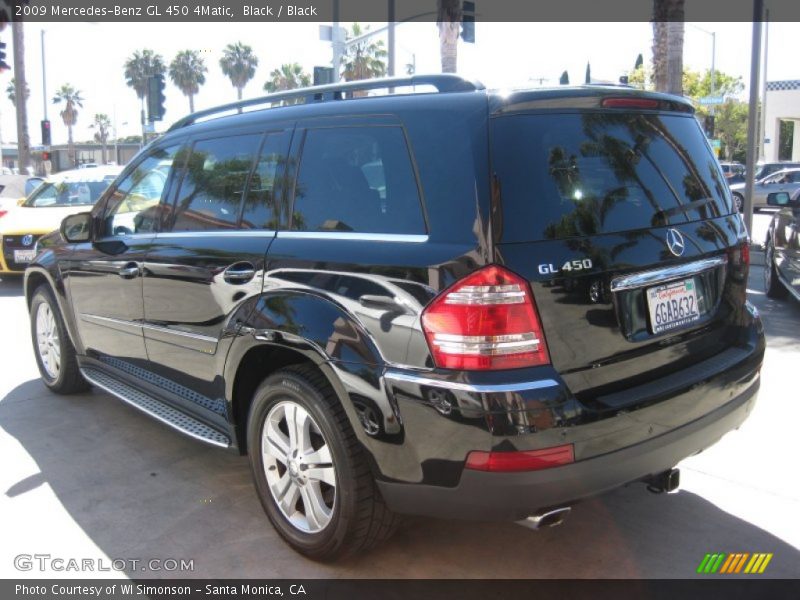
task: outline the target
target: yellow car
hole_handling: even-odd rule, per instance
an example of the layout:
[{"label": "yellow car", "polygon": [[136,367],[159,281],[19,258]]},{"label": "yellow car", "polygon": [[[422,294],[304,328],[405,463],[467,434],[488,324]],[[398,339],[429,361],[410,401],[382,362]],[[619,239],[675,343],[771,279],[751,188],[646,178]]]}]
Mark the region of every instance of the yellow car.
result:
[{"label": "yellow car", "polygon": [[106,166],[95,168],[64,171],[50,177],[35,189],[21,205],[9,207],[0,218],[0,242],[2,249],[0,256],[0,276],[23,273],[26,267],[34,259],[36,241],[43,235],[59,228],[61,222],[66,216],[86,211],[96,202],[102,193],[121,171],[123,167],[115,166]]}]

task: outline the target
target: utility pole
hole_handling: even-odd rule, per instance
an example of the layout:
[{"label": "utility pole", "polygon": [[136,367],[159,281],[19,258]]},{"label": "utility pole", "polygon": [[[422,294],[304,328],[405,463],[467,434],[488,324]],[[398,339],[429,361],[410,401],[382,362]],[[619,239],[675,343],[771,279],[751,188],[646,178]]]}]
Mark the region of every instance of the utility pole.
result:
[{"label": "utility pole", "polygon": [[[715,59],[716,51],[716,32],[711,32],[712,40],[712,56],[710,76],[710,94],[712,97],[715,95],[716,83]],[[715,115],[715,104],[712,104],[710,110],[711,116]]]},{"label": "utility pole", "polygon": [[332,46],[333,54],[332,67],[333,65],[333,82],[336,83],[340,81],[341,62],[344,51],[344,44],[339,37],[340,0],[333,0]]},{"label": "utility pole", "polygon": [[395,7],[395,0],[388,0],[388,77],[395,77],[395,28],[396,24]]},{"label": "utility pole", "polygon": [[45,44],[45,31],[43,28],[41,31],[41,52],[42,74],[43,105],[43,110],[44,120],[48,120],[47,109],[47,97],[46,74]]},{"label": "utility pole", "polygon": [[760,160],[765,160],[766,118],[767,88],[768,45],[769,23],[769,9],[766,9],[764,23],[764,54],[762,80],[762,92],[759,123],[758,154]]},{"label": "utility pole", "polygon": [[19,21],[12,21],[12,27],[14,58],[14,74],[16,90],[16,107],[18,163],[20,174],[27,174],[27,170],[30,165],[30,139],[27,118],[27,100],[25,92],[27,88],[24,59],[24,23]]},{"label": "utility pole", "polygon": [[759,94],[758,90],[761,47],[761,35],[764,12],[763,0],[754,0],[753,9],[751,62],[748,120],[748,137],[747,141],[745,193],[743,211],[743,216],[746,228],[749,236],[752,229],[752,220],[753,212],[752,199],[754,187],[754,178],[756,163],[757,106]]}]

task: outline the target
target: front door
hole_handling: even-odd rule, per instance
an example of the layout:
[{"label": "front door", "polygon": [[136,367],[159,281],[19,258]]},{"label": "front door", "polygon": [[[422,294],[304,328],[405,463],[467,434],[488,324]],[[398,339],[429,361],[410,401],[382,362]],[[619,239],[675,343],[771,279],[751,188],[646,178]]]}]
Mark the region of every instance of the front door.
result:
[{"label": "front door", "polygon": [[167,191],[172,165],[179,145],[154,149],[129,169],[96,209],[96,227],[94,241],[78,244],[66,268],[69,292],[80,336],[87,354],[119,366],[114,360],[143,361],[147,358],[142,331],[143,307],[141,269],[154,235],[155,213],[161,198]]}]

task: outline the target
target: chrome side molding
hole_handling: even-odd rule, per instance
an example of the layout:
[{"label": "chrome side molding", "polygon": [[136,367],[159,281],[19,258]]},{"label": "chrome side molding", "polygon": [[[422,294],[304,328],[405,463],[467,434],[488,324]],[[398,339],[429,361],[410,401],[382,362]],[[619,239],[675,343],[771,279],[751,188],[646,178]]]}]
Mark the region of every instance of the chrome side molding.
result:
[{"label": "chrome side molding", "polygon": [[459,382],[447,381],[390,369],[384,373],[384,377],[390,380],[420,385],[438,387],[461,391],[477,393],[494,393],[513,392],[554,387],[560,385],[555,380],[549,379],[500,384],[470,384]]}]

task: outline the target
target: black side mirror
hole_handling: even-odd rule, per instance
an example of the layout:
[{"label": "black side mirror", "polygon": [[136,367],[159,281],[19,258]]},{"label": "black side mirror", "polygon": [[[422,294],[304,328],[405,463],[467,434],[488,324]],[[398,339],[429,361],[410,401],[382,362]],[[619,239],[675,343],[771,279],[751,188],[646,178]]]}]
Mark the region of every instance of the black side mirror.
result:
[{"label": "black side mirror", "polygon": [[68,216],[64,218],[61,224],[60,231],[63,238],[70,243],[77,243],[90,241],[92,236],[92,225],[93,219],[90,212],[84,212]]},{"label": "black side mirror", "polygon": [[785,192],[778,192],[774,193],[769,193],[767,197],[767,204],[770,206],[774,206],[781,207],[788,206],[794,204],[790,198],[789,193]]}]

